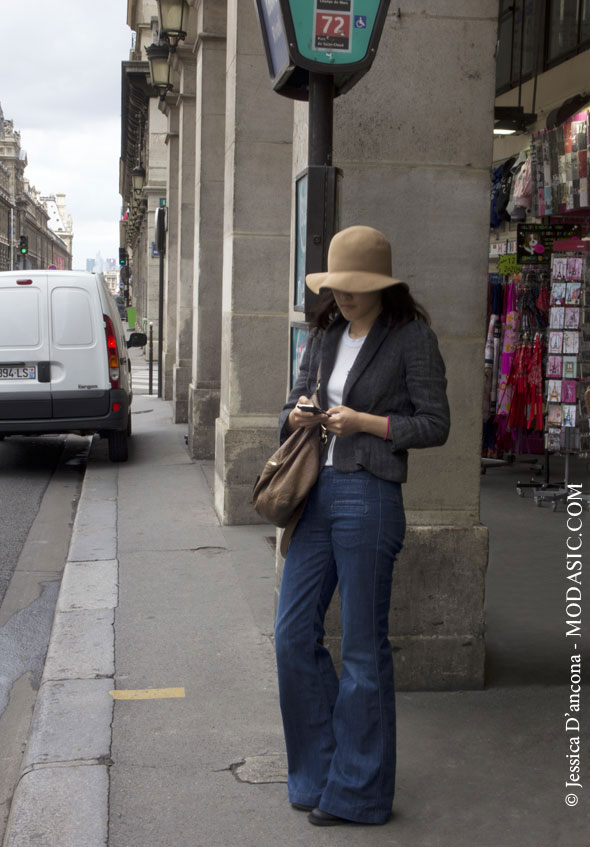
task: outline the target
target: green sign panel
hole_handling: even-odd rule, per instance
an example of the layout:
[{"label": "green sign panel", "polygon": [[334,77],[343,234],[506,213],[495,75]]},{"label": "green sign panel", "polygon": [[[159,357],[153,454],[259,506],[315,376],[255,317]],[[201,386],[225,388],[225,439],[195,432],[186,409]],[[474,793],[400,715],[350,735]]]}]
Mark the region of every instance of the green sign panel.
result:
[{"label": "green sign panel", "polygon": [[380,5],[379,0],[288,0],[297,41],[297,49],[302,56],[310,60],[336,66],[349,64],[362,61],[367,54]]},{"label": "green sign panel", "polygon": [[516,254],[506,254],[498,258],[498,272],[505,275],[518,273],[522,270],[522,266],[518,263]]},{"label": "green sign panel", "polygon": [[128,307],[127,309],[128,321],[129,329],[133,329],[136,325],[137,319],[137,311],[136,307]]}]

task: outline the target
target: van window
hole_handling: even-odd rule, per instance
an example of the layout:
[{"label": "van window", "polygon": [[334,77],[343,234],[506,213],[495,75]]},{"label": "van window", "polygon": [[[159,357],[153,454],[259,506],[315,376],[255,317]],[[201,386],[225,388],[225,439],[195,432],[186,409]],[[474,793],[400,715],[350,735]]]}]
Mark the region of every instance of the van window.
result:
[{"label": "van window", "polygon": [[90,296],[86,290],[74,287],[55,287],[51,293],[52,333],[54,346],[62,347],[81,347],[92,346],[95,342]]},{"label": "van window", "polygon": [[41,346],[40,321],[40,293],[38,289],[27,287],[18,288],[0,288],[0,348],[35,348]]}]

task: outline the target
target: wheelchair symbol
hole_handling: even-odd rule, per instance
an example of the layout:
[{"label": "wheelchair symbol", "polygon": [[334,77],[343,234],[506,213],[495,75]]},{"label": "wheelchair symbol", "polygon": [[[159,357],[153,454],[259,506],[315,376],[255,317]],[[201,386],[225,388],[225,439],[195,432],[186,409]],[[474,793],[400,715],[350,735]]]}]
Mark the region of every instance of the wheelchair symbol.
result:
[{"label": "wheelchair symbol", "polygon": [[367,25],[367,17],[358,15],[354,19],[354,29],[366,29]]}]

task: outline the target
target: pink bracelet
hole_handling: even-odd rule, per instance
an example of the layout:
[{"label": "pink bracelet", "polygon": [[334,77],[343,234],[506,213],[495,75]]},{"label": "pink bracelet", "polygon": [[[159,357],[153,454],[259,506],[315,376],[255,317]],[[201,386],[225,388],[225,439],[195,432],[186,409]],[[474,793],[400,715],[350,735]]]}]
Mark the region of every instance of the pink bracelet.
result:
[{"label": "pink bracelet", "polygon": [[384,438],[384,440],[388,440],[390,432],[390,420],[388,415],[387,420],[387,429],[386,434]]}]

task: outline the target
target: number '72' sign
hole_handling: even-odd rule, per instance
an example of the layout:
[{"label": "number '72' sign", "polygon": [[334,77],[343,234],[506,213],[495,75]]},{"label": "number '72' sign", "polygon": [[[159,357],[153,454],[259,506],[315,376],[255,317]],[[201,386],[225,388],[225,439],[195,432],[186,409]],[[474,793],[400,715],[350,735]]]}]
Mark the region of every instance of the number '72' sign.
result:
[{"label": "number '72' sign", "polygon": [[316,11],[315,21],[314,44],[314,49],[329,50],[350,51],[351,14],[342,14],[322,12]]}]

